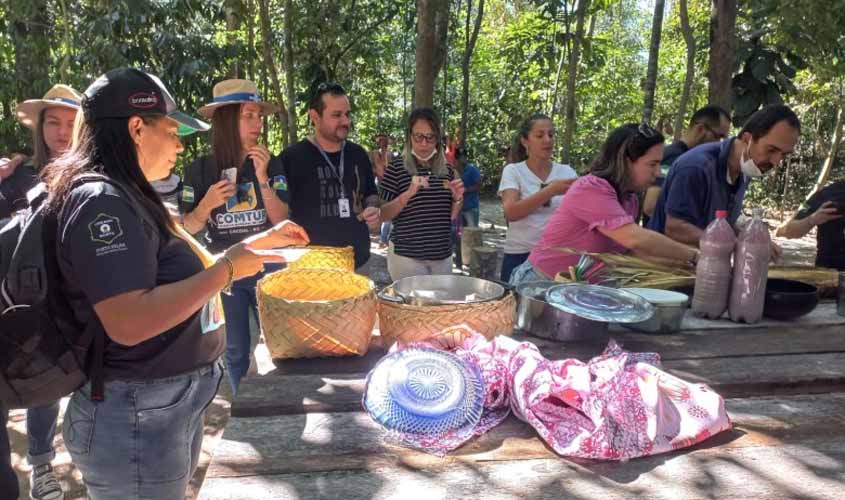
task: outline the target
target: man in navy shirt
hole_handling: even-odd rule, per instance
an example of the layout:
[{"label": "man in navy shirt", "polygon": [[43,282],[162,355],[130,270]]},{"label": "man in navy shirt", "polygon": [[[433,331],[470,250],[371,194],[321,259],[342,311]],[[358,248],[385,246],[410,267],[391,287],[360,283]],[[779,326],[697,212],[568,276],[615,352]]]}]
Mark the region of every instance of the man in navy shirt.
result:
[{"label": "man in navy shirt", "polygon": [[729,212],[728,220],[733,226],[741,213],[744,196],[750,179],[760,177],[765,173],[774,169],[786,155],[792,152],[800,133],[800,121],[793,111],[785,105],[769,105],[754,113],[745,125],[738,136],[721,142],[704,144],[692,149],[678,158],[671,168],[648,227],[681,242],[697,246],[705,228],[715,217],[715,210],[725,210]]}]

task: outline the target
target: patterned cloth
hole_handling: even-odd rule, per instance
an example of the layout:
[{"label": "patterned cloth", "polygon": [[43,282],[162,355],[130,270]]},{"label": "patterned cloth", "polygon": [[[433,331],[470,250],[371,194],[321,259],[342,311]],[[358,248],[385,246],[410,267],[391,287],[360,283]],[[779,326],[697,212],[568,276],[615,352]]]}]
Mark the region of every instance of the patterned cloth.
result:
[{"label": "patterned cloth", "polygon": [[392,350],[423,346],[450,349],[464,361],[478,364],[482,371],[485,385],[485,408],[480,421],[472,433],[463,432],[425,438],[393,434],[391,441],[439,455],[444,455],[501,423],[510,411],[536,429],[541,438],[557,453],[563,456],[605,460],[622,460],[668,452],[693,445],[731,428],[722,397],[703,384],[689,383],[661,370],[659,354],[653,353],[629,353],[611,341],[603,354],[585,363],[575,359],[551,360],[544,358],[535,345],[501,336],[488,341],[482,336],[464,327],[447,342],[437,338],[407,346],[395,345]]}]

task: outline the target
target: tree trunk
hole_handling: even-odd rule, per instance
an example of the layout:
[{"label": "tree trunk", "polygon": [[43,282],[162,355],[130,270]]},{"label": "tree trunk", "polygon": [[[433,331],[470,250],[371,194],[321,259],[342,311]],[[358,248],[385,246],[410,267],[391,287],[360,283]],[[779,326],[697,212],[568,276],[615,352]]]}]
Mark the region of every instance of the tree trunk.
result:
[{"label": "tree trunk", "polygon": [[658,67],[658,61],[662,28],[662,24],[665,4],[664,0],[656,0],[653,17],[653,21],[646,78],[644,88],[644,102],[643,121],[651,124],[654,108],[655,93]]},{"label": "tree trunk", "polygon": [[279,117],[282,130],[283,146],[287,146],[290,135],[289,128],[289,118],[285,103],[277,67],[273,58],[271,40],[271,28],[268,4],[268,0],[258,0],[262,35],[263,58],[266,69],[269,74],[276,100],[280,108]]},{"label": "tree trunk", "polygon": [[415,86],[413,102],[413,107],[429,107],[433,106],[434,85],[436,77],[445,60],[445,51],[443,42],[446,38],[448,26],[448,9],[442,7],[448,5],[447,0],[417,0],[417,30]]},{"label": "tree trunk", "polygon": [[49,72],[52,63],[49,40],[52,29],[47,0],[14,0],[8,3],[8,12],[16,12],[18,17],[12,20],[12,39],[15,57],[13,82],[17,103],[27,99],[39,98],[49,89],[51,84]]},{"label": "tree trunk", "polygon": [[584,33],[584,28],[586,13],[590,4],[590,0],[580,0],[576,20],[576,28],[575,37],[570,52],[567,86],[565,121],[562,149],[562,159],[564,163],[570,163],[571,144],[576,123],[576,97],[575,99],[577,71],[582,40]]},{"label": "tree trunk", "polygon": [[732,101],[731,85],[734,62],[734,55],[736,47],[735,38],[735,28],[737,13],[737,0],[713,0],[710,24],[710,55],[708,72],[709,90],[709,104],[717,105],[730,112]]},{"label": "tree trunk", "polygon": [[[237,32],[240,26],[240,22],[242,7],[240,0],[227,0],[224,7],[226,20],[226,39],[227,45],[235,45],[237,38]],[[235,58],[228,72],[229,78],[241,78],[244,74],[244,69],[241,64],[239,58]]]},{"label": "tree trunk", "polygon": [[253,8],[254,8],[254,0],[246,0],[246,12],[249,13],[246,17],[247,21],[247,50],[246,73],[248,79],[254,82],[256,81],[255,66],[255,36]]},{"label": "tree trunk", "polygon": [[548,115],[553,118],[560,108],[559,95],[560,81],[564,62],[566,57],[569,52],[569,44],[568,43],[570,30],[569,27],[569,22],[568,3],[563,1],[564,17],[564,23],[565,31],[564,42],[561,46],[560,53],[558,60],[553,87],[552,101]]},{"label": "tree trunk", "polygon": [[294,6],[292,0],[286,0],[285,6],[284,25],[285,34],[284,51],[285,56],[284,61],[286,80],[288,123],[289,144],[294,144],[298,142],[298,133],[296,109],[295,74],[294,70],[293,35],[294,32],[293,27]]},{"label": "tree trunk", "polygon": [[687,0],[679,0],[679,13],[681,28],[687,49],[686,72],[682,90],[682,93],[674,123],[674,139],[679,141],[686,121],[687,108],[695,75],[695,63],[696,43],[689,20]]},{"label": "tree trunk", "polygon": [[484,12],[484,0],[480,0],[479,3],[474,25],[470,36],[469,28],[469,21],[471,17],[472,4],[472,0],[468,0],[467,9],[467,20],[466,41],[464,55],[462,63],[463,82],[462,93],[462,103],[460,129],[460,144],[465,145],[467,132],[469,107],[469,97],[470,67],[472,55],[476,44],[481,25]]},{"label": "tree trunk", "polygon": [[843,131],[843,116],[845,113],[845,98],[841,98],[838,107],[836,123],[831,141],[831,145],[824,163],[813,188],[807,196],[807,200],[817,192],[824,188],[828,181],[842,141]]}]

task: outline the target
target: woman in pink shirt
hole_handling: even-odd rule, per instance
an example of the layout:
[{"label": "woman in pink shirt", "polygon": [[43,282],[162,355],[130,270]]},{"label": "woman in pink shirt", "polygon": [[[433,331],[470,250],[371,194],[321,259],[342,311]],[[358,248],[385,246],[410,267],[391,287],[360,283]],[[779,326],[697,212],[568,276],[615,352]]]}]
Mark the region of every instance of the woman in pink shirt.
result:
[{"label": "woman in pink shirt", "polygon": [[550,218],[539,241],[532,250],[527,261],[513,271],[510,283],[516,284],[526,281],[552,279],[557,273],[577,264],[579,256],[556,249],[568,248],[586,252],[611,253],[625,253],[631,251],[644,258],[695,263],[699,254],[697,250],[677,242],[661,234],[641,227],[635,223],[638,206],[637,194],[651,186],[659,172],[663,149],[664,136],[647,124],[626,124],[613,131],[604,144],[601,152],[591,165],[590,174],[580,178],[572,185],[561,204]]}]

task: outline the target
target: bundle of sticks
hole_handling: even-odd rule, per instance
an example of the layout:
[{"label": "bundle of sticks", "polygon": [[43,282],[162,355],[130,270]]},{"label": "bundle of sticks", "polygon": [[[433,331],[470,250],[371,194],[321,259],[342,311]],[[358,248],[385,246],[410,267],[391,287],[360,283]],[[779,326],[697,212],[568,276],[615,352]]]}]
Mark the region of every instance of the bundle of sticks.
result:
[{"label": "bundle of sticks", "polygon": [[[588,265],[584,266],[585,258],[580,259],[579,264],[559,273],[554,279],[561,282],[585,282],[614,287],[635,287],[682,290],[691,291],[695,283],[695,269],[690,266],[674,266],[658,263],[630,255],[610,253],[590,253],[567,248],[555,248],[560,251],[589,257]],[[838,282],[837,270],[808,266],[770,266],[768,278],[790,279],[812,284],[818,287],[821,295],[827,297],[835,295]]]}]

